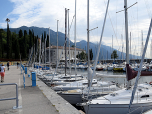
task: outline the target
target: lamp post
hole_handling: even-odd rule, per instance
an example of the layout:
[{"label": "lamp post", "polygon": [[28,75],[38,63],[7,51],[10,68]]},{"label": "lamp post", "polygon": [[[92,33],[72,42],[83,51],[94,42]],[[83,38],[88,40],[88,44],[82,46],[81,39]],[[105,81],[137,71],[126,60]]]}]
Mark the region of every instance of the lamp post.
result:
[{"label": "lamp post", "polygon": [[8,26],[8,22],[10,22],[10,19],[8,17],[5,21],[7,22],[7,26]]}]

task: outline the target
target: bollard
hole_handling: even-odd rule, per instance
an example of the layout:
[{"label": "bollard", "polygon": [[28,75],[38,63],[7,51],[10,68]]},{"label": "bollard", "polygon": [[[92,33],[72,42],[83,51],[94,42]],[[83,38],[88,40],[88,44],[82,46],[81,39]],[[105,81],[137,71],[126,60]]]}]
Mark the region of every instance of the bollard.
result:
[{"label": "bollard", "polygon": [[32,87],[36,86],[36,72],[32,72]]},{"label": "bollard", "polygon": [[27,67],[25,67],[25,74],[27,74]]}]

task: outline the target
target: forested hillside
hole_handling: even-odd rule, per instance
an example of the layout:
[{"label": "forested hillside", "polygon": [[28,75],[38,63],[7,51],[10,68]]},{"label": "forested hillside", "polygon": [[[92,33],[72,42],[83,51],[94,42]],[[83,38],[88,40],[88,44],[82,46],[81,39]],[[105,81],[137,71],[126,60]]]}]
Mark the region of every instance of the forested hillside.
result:
[{"label": "forested hillside", "polygon": [[[38,40],[38,36],[36,36],[34,35],[34,31],[29,29],[29,31],[24,30],[23,32],[21,29],[20,29],[18,33],[12,32],[11,33],[8,27],[7,31],[9,32],[6,32],[2,29],[0,29],[0,58],[15,59],[19,59],[20,57],[20,53],[22,58],[22,59],[26,59],[28,58],[29,50],[33,46],[35,46],[35,49],[37,49]],[[44,38],[46,38],[46,32],[45,32],[43,33],[42,34],[42,42],[44,42]],[[47,34],[47,39],[46,44],[48,47],[49,43],[49,37]],[[26,33],[28,32],[29,34]]]}]

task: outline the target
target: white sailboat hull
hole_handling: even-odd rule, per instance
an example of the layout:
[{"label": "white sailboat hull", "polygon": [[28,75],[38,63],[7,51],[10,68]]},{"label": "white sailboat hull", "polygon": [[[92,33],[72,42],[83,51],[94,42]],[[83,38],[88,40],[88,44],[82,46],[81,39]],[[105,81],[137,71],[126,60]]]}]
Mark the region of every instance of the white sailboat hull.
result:
[{"label": "white sailboat hull", "polygon": [[[129,104],[88,104],[90,105],[85,105],[83,106],[86,113],[87,114],[128,114],[128,113]],[[150,103],[142,103],[132,104],[131,108],[131,112],[129,114],[142,114],[140,113],[145,112],[151,109],[152,109],[152,102],[148,102]]]},{"label": "white sailboat hull", "polygon": [[111,67],[107,67],[107,69],[108,71],[112,71],[113,69],[112,65]]}]

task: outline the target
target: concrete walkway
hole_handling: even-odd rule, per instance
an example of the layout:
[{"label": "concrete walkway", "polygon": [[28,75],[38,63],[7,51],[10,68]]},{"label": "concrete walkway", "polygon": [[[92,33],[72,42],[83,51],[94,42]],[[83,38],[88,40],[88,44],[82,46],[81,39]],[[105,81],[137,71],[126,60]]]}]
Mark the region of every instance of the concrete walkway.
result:
[{"label": "concrete walkway", "polygon": [[[25,87],[24,89],[23,82],[23,74],[21,74],[21,71],[15,66],[10,66],[10,71],[6,70],[5,74],[4,81],[3,83],[0,82],[0,84],[10,83],[17,83],[18,85],[18,92],[19,102],[19,106],[22,106],[22,108],[18,109],[12,109],[14,105],[15,107],[16,105],[16,100],[10,100],[0,101],[0,114],[79,114],[81,113],[66,101],[55,93],[50,87],[46,86],[43,82],[38,79],[37,80],[37,86],[35,87],[31,87],[32,83],[31,78],[26,75],[25,78]],[[0,99],[9,98],[15,98],[16,96],[16,86],[14,85],[11,85],[7,86],[0,86]]]}]

